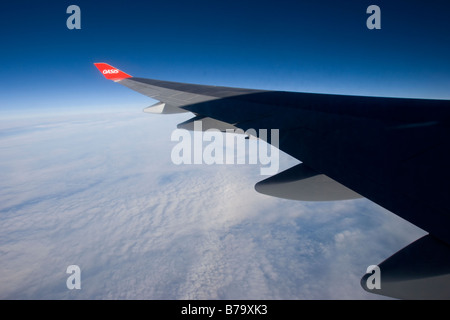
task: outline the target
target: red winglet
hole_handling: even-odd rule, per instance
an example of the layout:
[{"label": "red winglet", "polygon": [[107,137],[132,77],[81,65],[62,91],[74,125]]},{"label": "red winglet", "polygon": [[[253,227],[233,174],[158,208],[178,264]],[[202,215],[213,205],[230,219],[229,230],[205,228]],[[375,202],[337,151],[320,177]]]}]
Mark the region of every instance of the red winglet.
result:
[{"label": "red winglet", "polygon": [[117,81],[128,78],[129,78],[133,77],[108,64],[104,63],[94,63],[94,64],[99,70],[107,79]]}]

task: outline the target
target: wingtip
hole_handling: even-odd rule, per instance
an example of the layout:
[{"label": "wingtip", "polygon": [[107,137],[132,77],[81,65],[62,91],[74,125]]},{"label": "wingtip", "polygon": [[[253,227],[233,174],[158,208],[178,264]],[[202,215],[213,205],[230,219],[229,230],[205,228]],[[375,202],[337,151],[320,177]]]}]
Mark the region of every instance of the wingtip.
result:
[{"label": "wingtip", "polygon": [[94,63],[94,64],[100,72],[104,75],[106,79],[110,80],[119,81],[127,78],[131,78],[132,76],[108,64],[103,62],[97,62],[99,63]]}]

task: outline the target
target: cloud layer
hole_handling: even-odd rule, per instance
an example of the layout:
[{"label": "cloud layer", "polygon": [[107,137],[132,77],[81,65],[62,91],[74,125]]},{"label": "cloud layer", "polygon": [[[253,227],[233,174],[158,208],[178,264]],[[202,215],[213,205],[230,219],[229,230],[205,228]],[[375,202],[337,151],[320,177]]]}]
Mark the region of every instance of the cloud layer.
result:
[{"label": "cloud layer", "polygon": [[[17,119],[0,124],[0,299],[375,299],[381,297],[364,292],[358,283],[369,265],[378,263],[421,236],[424,232],[365,199],[340,202],[308,203],[278,199],[258,194],[253,185],[263,178],[257,165],[174,165],[169,158],[174,144],[169,138],[177,123],[186,120],[179,116],[150,116],[138,113],[118,113],[113,114],[90,114],[52,118]],[[66,268],[73,263],[81,268],[81,290],[68,290],[66,286]],[[281,160],[281,166],[287,168],[295,162],[285,155]]]}]

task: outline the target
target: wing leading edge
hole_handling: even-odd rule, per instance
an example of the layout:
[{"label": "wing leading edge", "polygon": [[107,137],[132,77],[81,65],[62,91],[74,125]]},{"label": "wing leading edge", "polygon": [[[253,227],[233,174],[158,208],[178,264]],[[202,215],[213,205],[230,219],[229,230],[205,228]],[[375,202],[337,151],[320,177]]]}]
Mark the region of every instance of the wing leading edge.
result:
[{"label": "wing leading edge", "polygon": [[[143,111],[161,113],[192,112],[197,119],[209,119],[210,127],[216,123],[224,127],[240,128],[245,131],[249,129],[279,129],[279,148],[302,162],[302,167],[289,169],[257,184],[257,191],[279,197],[308,200],[330,200],[354,198],[360,195],[369,199],[426,231],[443,246],[438,250],[440,255],[444,252],[450,256],[450,204],[446,200],[450,192],[450,100],[439,100],[369,97],[257,90],[221,87],[136,78],[106,64],[99,65],[113,71],[115,76],[111,77],[96,64],[105,77],[147,96],[161,101]],[[396,289],[381,294],[396,297],[406,297],[397,293]],[[424,283],[430,283],[429,290],[433,291],[432,281],[422,281],[420,290],[424,290]],[[396,258],[396,266],[403,265],[397,261],[405,261],[403,267],[408,268],[406,259]],[[439,246],[432,241],[427,241],[427,247]],[[420,276],[426,274],[430,278],[430,272],[419,272]],[[439,275],[442,280],[442,271]]]}]

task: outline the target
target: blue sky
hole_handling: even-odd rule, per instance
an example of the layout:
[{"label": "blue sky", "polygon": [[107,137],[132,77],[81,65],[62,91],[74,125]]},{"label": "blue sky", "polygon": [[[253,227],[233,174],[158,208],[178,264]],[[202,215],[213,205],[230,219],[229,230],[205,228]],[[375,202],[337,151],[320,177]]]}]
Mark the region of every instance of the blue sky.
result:
[{"label": "blue sky", "polygon": [[[102,78],[91,63],[96,62],[107,62],[135,76],[197,83],[281,90],[367,95],[433,98],[450,98],[450,25],[447,1],[434,1],[432,6],[420,1],[337,1],[149,1],[81,1],[17,1],[3,5],[0,14],[0,31],[2,46],[0,57],[2,61],[0,107],[2,111],[81,109],[109,108],[133,105],[146,106],[148,99],[123,88],[118,88]],[[66,28],[67,6],[77,4],[81,10],[81,30],[70,30]],[[375,3],[381,8],[381,30],[368,30],[366,8]]]}]

